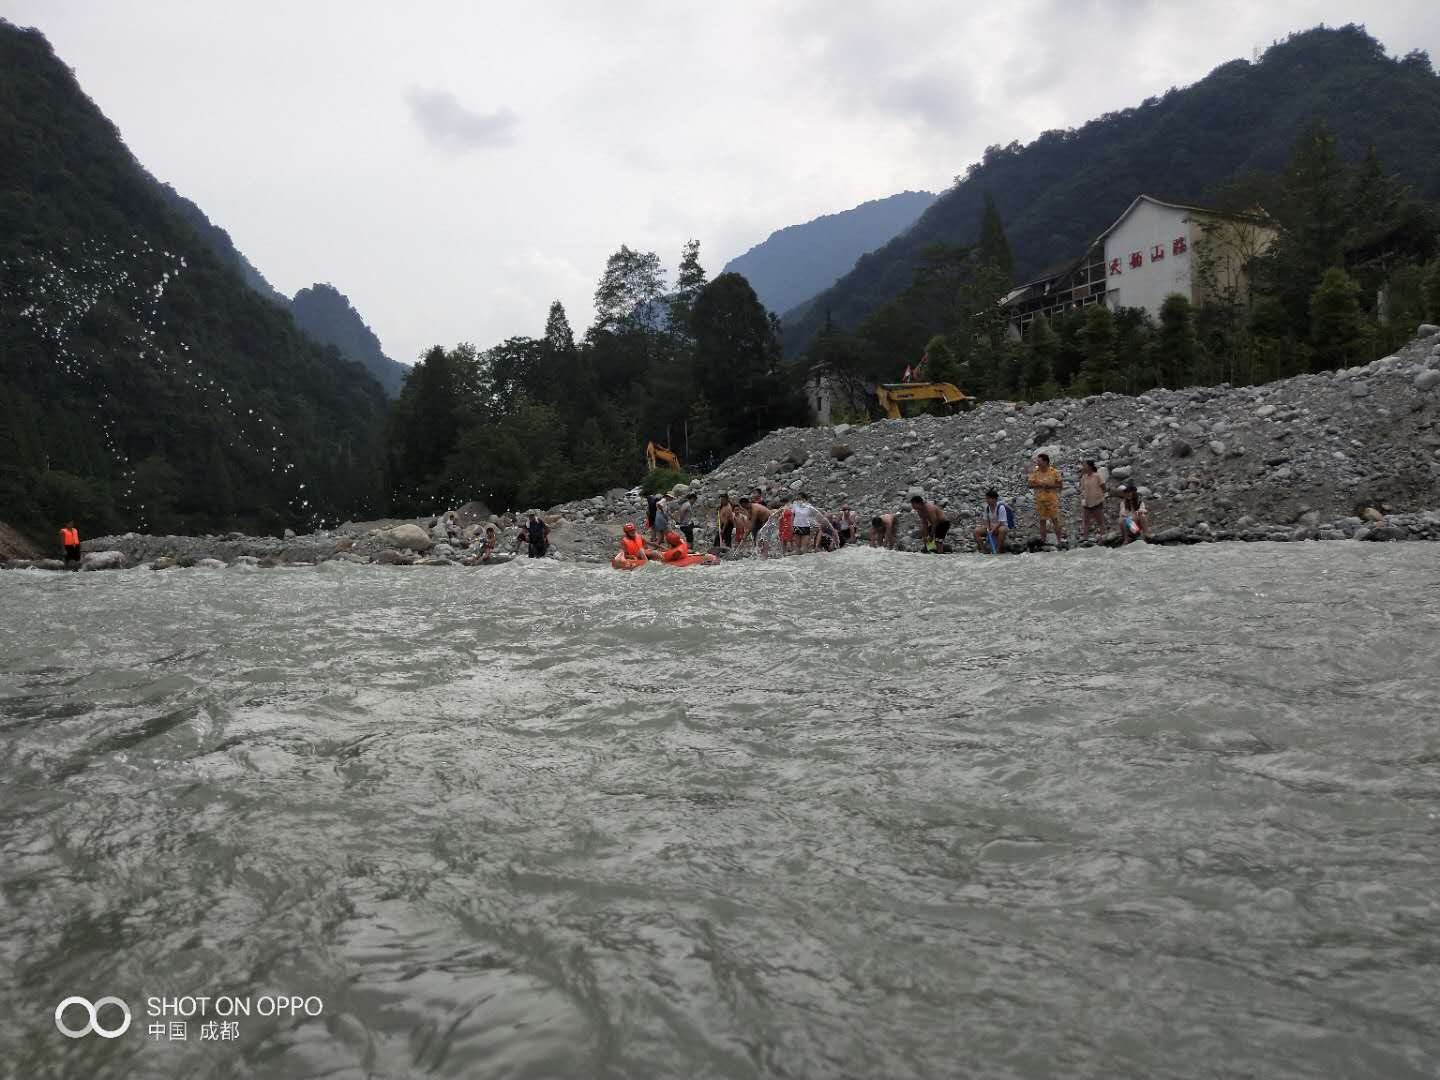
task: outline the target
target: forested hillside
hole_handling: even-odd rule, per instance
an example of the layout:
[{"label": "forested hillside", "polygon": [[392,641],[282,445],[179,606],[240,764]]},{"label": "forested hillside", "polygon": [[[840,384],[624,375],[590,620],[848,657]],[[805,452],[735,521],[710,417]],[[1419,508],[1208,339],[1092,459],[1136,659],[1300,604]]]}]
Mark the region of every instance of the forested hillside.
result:
[{"label": "forested hillside", "polygon": [[1181,203],[1212,203],[1221,189],[1253,171],[1276,175],[1285,168],[1291,145],[1309,124],[1322,121],[1334,135],[1341,160],[1356,163],[1372,144],[1387,168],[1424,200],[1440,200],[1440,78],[1423,52],[1393,60],[1362,28],[1352,27],[1301,32],[1270,48],[1256,64],[1239,59],[1222,65],[1200,82],[1070,130],[1046,132],[1028,146],[993,147],[905,233],[859,261],[855,268],[804,310],[786,317],[784,346],[791,356],[804,349],[829,318],[840,329],[854,329],[871,312],[908,289],[929,245],[974,245],[987,194],[993,197],[1013,251],[1015,280],[1023,281],[1078,255],[1140,192]]},{"label": "forested hillside", "polygon": [[888,242],[911,225],[937,199],[933,193],[908,191],[885,198],[869,201],[851,209],[780,229],[724,266],[723,272],[739,273],[748,280],[766,309],[782,314],[814,297],[852,268],[858,258]]},{"label": "forested hillside", "polygon": [[386,356],[378,339],[344,294],[326,282],[299,291],[292,300],[274,289],[260,271],[236,247],[227,231],[217,225],[192,201],[182,196],[172,186],[157,182],[157,186],[168,202],[222,261],[233,267],[253,290],[281,308],[292,313],[300,329],[321,345],[332,345],[347,359],[361,364],[376,378],[391,398],[398,396],[408,368]]},{"label": "forested hillside", "polygon": [[129,527],[157,530],[295,525],[377,509],[383,493],[379,440],[385,405],[381,388],[363,369],[301,335],[288,313],[256,294],[177,213],[40,34],[0,21],[0,509],[0,518],[47,534],[57,521],[74,516],[85,533]]}]

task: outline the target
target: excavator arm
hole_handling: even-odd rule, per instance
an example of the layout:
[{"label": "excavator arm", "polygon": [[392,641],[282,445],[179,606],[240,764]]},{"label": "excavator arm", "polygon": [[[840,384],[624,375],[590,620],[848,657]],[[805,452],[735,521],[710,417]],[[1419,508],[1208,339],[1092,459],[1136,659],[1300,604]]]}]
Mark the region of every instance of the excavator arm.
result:
[{"label": "excavator arm", "polygon": [[976,400],[951,384],[942,382],[916,382],[895,384],[877,384],[876,391],[879,404],[889,418],[900,419],[902,414],[899,406],[901,402],[920,400],[941,400],[951,405]]},{"label": "excavator arm", "polygon": [[673,452],[651,441],[647,443],[646,451],[647,463],[650,471],[656,470],[662,463],[675,471],[683,472],[683,467],[679,459]]}]

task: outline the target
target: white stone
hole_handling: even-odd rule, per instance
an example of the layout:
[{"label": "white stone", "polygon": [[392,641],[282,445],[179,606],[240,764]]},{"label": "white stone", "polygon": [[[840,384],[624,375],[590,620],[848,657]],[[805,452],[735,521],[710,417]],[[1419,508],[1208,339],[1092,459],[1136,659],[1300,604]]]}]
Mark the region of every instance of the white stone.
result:
[{"label": "white stone", "polygon": [[94,571],[124,568],[126,562],[124,553],[116,550],[93,552],[82,555],[81,569],[87,571]]}]

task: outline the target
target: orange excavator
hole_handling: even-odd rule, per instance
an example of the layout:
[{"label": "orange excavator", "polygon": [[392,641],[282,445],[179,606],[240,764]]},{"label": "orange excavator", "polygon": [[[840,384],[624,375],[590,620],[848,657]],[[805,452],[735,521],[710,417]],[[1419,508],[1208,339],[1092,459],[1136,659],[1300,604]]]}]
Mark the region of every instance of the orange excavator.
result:
[{"label": "orange excavator", "polygon": [[898,403],[919,400],[941,400],[953,406],[976,400],[948,382],[906,382],[897,384],[877,384],[876,391],[880,406],[890,419],[899,419],[903,416]]},{"label": "orange excavator", "polygon": [[650,441],[646,448],[646,456],[649,469],[653,472],[662,464],[678,472],[684,472],[683,467],[677,456],[668,449]]}]

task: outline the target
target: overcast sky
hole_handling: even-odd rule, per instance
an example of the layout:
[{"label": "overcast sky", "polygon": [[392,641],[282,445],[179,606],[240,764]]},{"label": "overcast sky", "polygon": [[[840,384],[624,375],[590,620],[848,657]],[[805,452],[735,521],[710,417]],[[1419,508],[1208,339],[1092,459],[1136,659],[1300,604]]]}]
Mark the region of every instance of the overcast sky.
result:
[{"label": "overcast sky", "polygon": [[591,293],[608,254],[623,244],[659,252],[671,272],[686,238],[700,239],[702,261],[710,273],[775,229],[906,189],[942,190],[992,143],[1021,142],[1197,80],[1218,65],[1315,23],[1363,22],[1393,53],[1424,47],[1440,61],[1440,2],[1391,0],[1385,3],[1039,0],[980,5],[900,0],[512,3],[279,0],[221,5],[190,0],[0,0],[0,15],[43,31],[146,168],[200,205],[275,286],[286,293],[326,280],[347,294],[393,358],[411,363],[429,344],[470,341],[483,348],[513,334],[539,335],[551,299],[562,299],[578,332],[591,320]]}]

